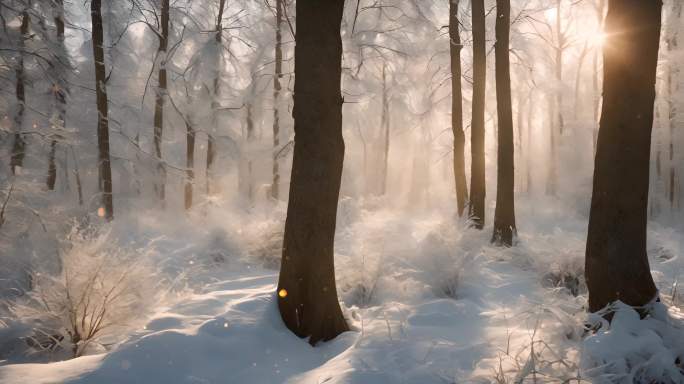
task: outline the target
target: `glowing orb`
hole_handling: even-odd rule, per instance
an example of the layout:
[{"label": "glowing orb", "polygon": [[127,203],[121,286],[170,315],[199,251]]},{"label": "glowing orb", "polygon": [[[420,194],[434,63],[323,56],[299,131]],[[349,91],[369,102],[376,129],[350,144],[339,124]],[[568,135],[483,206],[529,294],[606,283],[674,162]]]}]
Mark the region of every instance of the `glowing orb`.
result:
[{"label": "glowing orb", "polygon": [[105,215],[105,209],[102,207],[98,208],[98,209],[97,213],[99,217],[104,217]]},{"label": "glowing orb", "polygon": [[280,289],[278,293],[279,297],[284,298],[286,297],[288,293],[286,289]]}]

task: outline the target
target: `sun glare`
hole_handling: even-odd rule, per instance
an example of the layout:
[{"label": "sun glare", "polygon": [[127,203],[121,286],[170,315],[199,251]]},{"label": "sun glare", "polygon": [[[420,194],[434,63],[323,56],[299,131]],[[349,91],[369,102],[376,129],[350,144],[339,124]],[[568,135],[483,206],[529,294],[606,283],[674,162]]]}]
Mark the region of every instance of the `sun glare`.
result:
[{"label": "sun glare", "polygon": [[588,41],[590,45],[597,47],[601,47],[605,44],[607,37],[605,33],[600,31],[596,31],[598,32],[593,33],[588,36]]}]

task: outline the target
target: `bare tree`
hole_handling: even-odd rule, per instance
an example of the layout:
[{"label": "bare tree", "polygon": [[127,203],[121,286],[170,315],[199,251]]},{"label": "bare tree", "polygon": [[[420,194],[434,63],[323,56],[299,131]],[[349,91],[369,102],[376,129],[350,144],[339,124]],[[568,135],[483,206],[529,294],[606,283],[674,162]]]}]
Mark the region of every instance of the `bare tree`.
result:
[{"label": "bare tree", "polygon": [[216,74],[213,85],[212,114],[212,125],[213,131],[207,134],[206,177],[206,192],[208,196],[212,193],[211,186],[213,176],[212,170],[216,155],[216,146],[214,134],[218,124],[218,113],[220,106],[219,100],[220,90],[220,81],[223,63],[222,56],[223,32],[223,28],[222,24],[223,16],[226,0],[219,0],[219,4],[218,13],[216,21],[215,34],[215,40],[217,53]]},{"label": "bare tree", "polygon": [[486,192],[485,169],[485,88],[486,80],[485,13],[484,0],[472,0],[473,63],[473,88],[471,134],[471,152],[472,156],[471,169],[470,209],[469,214],[476,228],[483,229],[485,221],[485,198]]},{"label": "bare tree", "polygon": [[464,153],[465,141],[465,137],[463,129],[463,117],[462,98],[461,79],[462,75],[461,62],[461,52],[462,46],[459,31],[458,9],[459,5],[459,0],[451,0],[449,8],[449,24],[451,71],[452,99],[451,118],[453,137],[453,167],[455,184],[457,199],[457,208],[459,216],[463,215],[468,199],[468,190],[465,169],[465,157]]},{"label": "bare tree", "polygon": [[340,85],[341,80],[342,46],[340,31],[344,0],[324,1],[300,1],[296,3],[295,91],[294,98],[295,144],[281,266],[278,287],[278,306],[283,321],[290,330],[300,337],[309,337],[309,343],[313,345],[322,340],[330,340],[348,329],[337,298],[334,265],[334,241],[337,209],[345,149],[342,133],[342,99]]},{"label": "bare tree", "polygon": [[98,139],[98,165],[102,199],[102,207],[104,210],[104,216],[107,221],[113,220],[113,207],[112,178],[110,156],[108,105],[107,91],[106,86],[106,76],[104,50],[104,42],[103,23],[101,9],[101,0],[91,0],[91,16],[96,88],[96,95],[98,115],[97,135]]},{"label": "bare tree", "polygon": [[279,200],[280,176],[278,154],[280,143],[280,95],[282,87],[280,81],[283,75],[282,70],[283,57],[282,48],[282,38],[281,27],[283,16],[283,0],[276,0],[275,45],[275,66],[273,82],[273,101],[274,105],[273,118],[273,157],[272,174],[271,197],[276,200]]},{"label": "bare tree", "polygon": [[154,129],[154,146],[157,163],[158,179],[155,185],[155,189],[160,200],[163,202],[165,197],[166,172],[162,157],[162,145],[164,122],[164,106],[167,95],[167,69],[169,33],[169,26],[170,0],[161,0],[160,31],[157,32],[159,43],[156,59],[158,63],[158,85],[155,92]]},{"label": "bare tree", "polygon": [[496,0],[496,11],[497,15],[495,29],[496,41],[495,46],[496,72],[496,88],[498,132],[497,177],[497,193],[492,242],[498,245],[512,246],[516,231],[514,203],[514,146],[509,51],[510,13],[510,0]]},{"label": "bare tree", "polygon": [[[65,127],[66,119],[67,96],[68,90],[64,72],[58,70],[62,65],[60,62],[53,66],[55,73],[51,91],[55,100],[55,115],[53,118],[52,126],[62,131]],[[55,0],[52,5],[56,30],[56,35],[59,53],[58,56],[60,60],[66,60],[65,33],[64,9],[63,0]],[[57,177],[56,163],[55,159],[58,135],[51,140],[48,161],[48,174],[46,183],[49,190],[54,190]]]},{"label": "bare tree", "polygon": [[623,0],[609,2],[606,24],[608,39],[604,47],[604,96],[596,154],[592,196],[586,252],[586,279],[589,292],[589,311],[597,311],[617,300],[633,306],[643,306],[656,298],[657,292],[650,270],[646,248],[647,209],[649,184],[650,150],[661,21],[662,1]]},{"label": "bare tree", "polygon": [[383,62],[382,75],[382,104],[381,119],[382,141],[383,154],[380,181],[380,195],[385,196],[387,189],[387,185],[389,165],[390,135],[390,104],[386,73],[387,71],[387,64]]},{"label": "bare tree", "polygon": [[16,175],[23,165],[24,157],[25,159],[26,144],[23,133],[24,117],[26,107],[25,82],[24,54],[25,48],[25,42],[29,39],[30,17],[29,12],[30,2],[27,2],[21,14],[21,19],[20,34],[18,48],[18,58],[15,71],[16,75],[16,89],[17,107],[14,118],[15,131],[10,163],[12,174]]},{"label": "bare tree", "polygon": [[667,72],[668,128],[669,135],[668,152],[669,167],[668,180],[668,198],[671,208],[676,208],[677,204],[677,183],[676,166],[674,152],[675,131],[678,114],[677,106],[675,98],[679,88],[679,63],[673,58],[674,54],[679,48],[679,32],[683,5],[681,1],[673,1],[671,13],[668,22],[668,29],[670,29],[666,41],[666,45],[669,58]]}]

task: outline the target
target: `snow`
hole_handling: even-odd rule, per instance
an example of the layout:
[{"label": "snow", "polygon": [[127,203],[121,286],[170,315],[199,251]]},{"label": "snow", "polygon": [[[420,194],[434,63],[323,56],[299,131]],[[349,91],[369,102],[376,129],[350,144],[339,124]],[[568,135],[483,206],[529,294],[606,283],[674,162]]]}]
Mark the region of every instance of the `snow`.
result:
[{"label": "snow", "polygon": [[[490,228],[477,232],[439,209],[418,213],[371,201],[363,203],[346,199],[341,200],[336,248],[338,293],[352,330],[314,348],[288,331],[281,322],[275,303],[277,270],[272,267],[279,254],[284,205],[241,210],[233,206],[218,206],[206,212],[195,212],[186,220],[169,220],[171,214],[159,212],[119,218],[106,235],[117,245],[135,249],[159,267],[158,275],[150,278],[172,282],[144,326],[133,327],[113,346],[93,350],[90,355],[64,361],[41,364],[18,364],[10,359],[0,363],[0,383],[360,383],[448,383],[533,382],[553,382],[581,378],[597,382],[633,382],[643,375],[661,378],[664,383],[684,382],[681,364],[684,348],[683,316],[676,306],[656,305],[652,316],[643,320],[631,309],[620,307],[611,326],[604,324],[593,334],[584,334],[584,324],[598,321],[585,313],[586,292],[576,286],[578,296],[553,277],[582,267],[586,217],[542,203],[523,200],[519,205],[520,239],[516,248],[502,249],[489,245]],[[671,304],[672,276],[678,276],[682,238],[679,231],[652,224],[650,234],[651,264],[665,302]]]}]

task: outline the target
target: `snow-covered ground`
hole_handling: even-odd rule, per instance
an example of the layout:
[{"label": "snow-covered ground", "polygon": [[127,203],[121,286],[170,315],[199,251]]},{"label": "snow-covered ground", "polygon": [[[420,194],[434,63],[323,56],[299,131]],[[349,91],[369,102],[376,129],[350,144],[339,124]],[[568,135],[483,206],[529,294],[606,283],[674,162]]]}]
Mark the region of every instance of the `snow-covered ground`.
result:
[{"label": "snow-covered ground", "polygon": [[654,316],[642,321],[632,309],[620,309],[611,328],[605,325],[593,334],[585,333],[584,324],[597,320],[586,316],[582,273],[587,218],[549,202],[521,201],[518,205],[519,245],[507,250],[489,245],[491,230],[478,231],[469,228],[442,209],[400,209],[382,201],[366,201],[363,205],[344,198],[340,203],[336,249],[338,292],[345,314],[353,330],[314,348],[288,331],[280,321],[274,298],[284,206],[260,208],[248,212],[234,207],[213,207],[208,215],[200,212],[185,220],[155,212],[117,219],[106,236],[111,246],[136,250],[159,270],[150,279],[167,281],[165,294],[139,325],[134,324],[111,345],[90,348],[83,357],[52,363],[20,363],[16,356],[0,362],[0,383],[16,383],[410,383],[637,382],[644,372],[665,382],[683,383],[684,339],[679,308],[684,299],[675,289],[683,264],[681,253],[684,240],[680,230],[651,223],[649,235],[652,270],[666,305],[655,304]]}]

